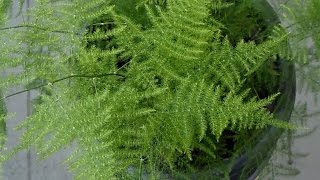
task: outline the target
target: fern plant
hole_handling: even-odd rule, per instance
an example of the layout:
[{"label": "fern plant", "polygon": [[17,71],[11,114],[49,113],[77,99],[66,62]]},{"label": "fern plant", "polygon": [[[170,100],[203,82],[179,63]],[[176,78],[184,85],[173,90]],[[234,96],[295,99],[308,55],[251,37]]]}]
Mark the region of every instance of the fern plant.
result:
[{"label": "fern plant", "polygon": [[264,38],[263,41],[255,42],[240,35],[234,38],[227,35],[225,29],[234,31],[223,22],[229,18],[222,15],[236,2],[225,3],[219,0],[194,0],[158,1],[126,0],[60,1],[38,0],[36,7],[27,11],[30,21],[14,27],[6,27],[2,29],[1,42],[0,52],[1,70],[24,66],[19,74],[9,74],[1,78],[1,88],[6,88],[18,84],[28,85],[26,91],[33,89],[41,89],[40,103],[34,106],[35,113],[19,126],[19,128],[29,127],[22,136],[20,145],[12,152],[33,147],[42,159],[75,142],[77,149],[67,161],[71,170],[75,173],[77,179],[116,179],[148,176],[155,179],[174,173],[185,173],[181,169],[195,162],[195,152],[200,152],[201,157],[210,157],[213,163],[219,164],[223,158],[220,147],[226,130],[241,134],[248,131],[253,132],[271,125],[280,128],[291,128],[290,125],[275,118],[265,107],[272,103],[278,94],[274,92],[265,98],[258,97],[248,84],[250,78],[266,64],[274,62],[279,51],[287,37],[284,33]]}]

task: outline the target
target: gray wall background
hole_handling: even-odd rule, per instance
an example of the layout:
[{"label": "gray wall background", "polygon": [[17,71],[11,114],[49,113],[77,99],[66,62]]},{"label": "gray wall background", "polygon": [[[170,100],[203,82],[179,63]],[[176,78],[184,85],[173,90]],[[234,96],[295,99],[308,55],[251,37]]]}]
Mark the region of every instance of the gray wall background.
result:
[{"label": "gray wall background", "polygon": [[[47,159],[43,161],[39,161],[34,151],[33,150],[25,151],[20,152],[17,154],[3,165],[2,178],[4,180],[67,180],[72,179],[72,175],[67,172],[67,168],[62,164],[63,160],[71,154],[71,149],[65,149]],[[12,97],[5,100],[7,111],[9,114],[12,113],[16,114],[11,118],[7,120],[7,143],[6,145],[9,149],[15,146],[19,143],[19,138],[22,132],[13,129],[18,125],[30,114],[32,110],[29,101],[36,97],[37,93],[33,91],[34,92],[20,94]],[[23,15],[28,7],[34,5],[33,0],[25,0],[25,5],[24,3],[22,14],[16,17],[19,10],[18,0],[13,1],[12,13],[13,15],[8,25],[11,26],[17,25],[23,21]],[[10,94],[22,90],[22,87],[15,87],[11,89],[5,94]],[[15,69],[10,69],[6,72],[18,72],[22,70],[20,67]],[[24,19],[25,21],[28,19]]]}]

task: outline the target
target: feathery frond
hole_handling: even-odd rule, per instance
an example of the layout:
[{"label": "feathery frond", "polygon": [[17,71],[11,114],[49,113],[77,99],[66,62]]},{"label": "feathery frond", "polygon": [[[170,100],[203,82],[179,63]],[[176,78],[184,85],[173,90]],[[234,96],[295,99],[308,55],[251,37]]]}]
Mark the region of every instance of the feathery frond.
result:
[{"label": "feathery frond", "polygon": [[[247,78],[275,55],[285,36],[269,39],[258,45],[253,42],[240,41],[234,45],[221,34],[222,25],[211,14],[211,10],[217,11],[232,6],[221,1],[199,0],[151,1],[109,1],[101,0],[87,1],[83,0],[72,2],[40,0],[36,8],[29,12],[31,22],[23,24],[23,28],[16,28],[4,30],[0,40],[6,41],[15,34],[9,45],[1,44],[0,62],[3,69],[25,66],[18,74],[10,74],[1,80],[0,88],[6,88],[14,84],[30,84],[38,81],[53,82],[58,79],[79,74],[91,75],[67,79],[48,87],[51,93],[41,95],[40,103],[35,106],[35,113],[26,120],[19,128],[30,127],[23,135],[21,143],[17,149],[25,149],[31,146],[36,149],[40,157],[44,158],[73,143],[77,149],[67,162],[78,179],[112,179],[128,177],[132,171],[141,177],[144,172],[156,177],[158,172],[175,168],[177,157],[185,155],[192,161],[192,151],[208,138],[214,137],[209,144],[213,147],[218,143],[225,130],[238,131],[263,128],[269,125],[281,127],[286,126],[277,122],[264,107],[274,100],[275,96],[260,100],[249,95],[249,90],[243,85]],[[119,73],[126,78],[112,77],[96,78],[92,75]],[[208,154],[212,157],[220,156],[213,150]]]}]

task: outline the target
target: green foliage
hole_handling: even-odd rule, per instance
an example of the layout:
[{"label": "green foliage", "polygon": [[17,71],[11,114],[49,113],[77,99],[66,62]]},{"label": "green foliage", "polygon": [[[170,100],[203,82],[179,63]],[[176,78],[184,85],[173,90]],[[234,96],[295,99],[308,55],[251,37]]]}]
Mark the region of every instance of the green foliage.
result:
[{"label": "green foliage", "polygon": [[[0,151],[2,151],[5,142],[6,136],[6,129],[5,118],[5,114],[4,101],[2,100],[0,100]],[[9,0],[0,0],[0,25],[1,27],[4,23],[5,24],[7,17],[7,13],[9,6],[10,8],[11,1]],[[3,157],[4,156],[0,155],[0,175],[2,174],[2,170],[1,165],[2,165],[1,160],[2,162]],[[1,95],[2,95],[1,91],[0,94]]]},{"label": "green foliage", "polygon": [[[4,145],[6,141],[6,129],[5,116],[6,114],[4,102],[2,99],[0,102],[0,152],[2,152],[4,147]],[[2,173],[2,163],[1,163],[3,158],[4,158],[2,154],[0,154],[0,177]],[[2,94],[0,91],[0,95]]]},{"label": "green foliage", "polygon": [[7,12],[11,4],[11,0],[0,0],[0,25],[2,25],[6,22],[7,16]]},{"label": "green foliage", "polygon": [[222,10],[218,11],[213,11],[212,13],[217,20],[219,20],[224,26],[221,32],[229,37],[230,43],[234,45],[238,42],[243,39],[247,42],[250,41],[254,41],[258,43],[266,39],[268,35],[267,32],[271,30],[267,28],[272,28],[272,26],[268,26],[269,23],[262,12],[256,10],[256,6],[252,0],[228,0],[227,2],[232,4]]},{"label": "green foliage", "polygon": [[[178,156],[186,156],[188,162],[192,162],[192,153],[194,149],[199,149],[212,157],[221,158],[215,149],[208,151],[205,147],[207,142],[213,147],[218,145],[224,131],[229,130],[237,132],[260,129],[272,125],[283,128],[291,126],[276,119],[264,108],[275,99],[276,95],[271,95],[265,99],[254,97],[246,84],[248,78],[275,56],[286,37],[281,35],[265,39],[257,44],[252,40],[239,40],[244,36],[242,30],[222,25],[219,21],[226,18],[211,13],[222,11],[222,15],[232,5],[210,0],[142,1],[132,1],[80,0],[76,2],[39,0],[37,7],[29,12],[30,22],[23,24],[24,28],[4,30],[0,40],[5,42],[10,40],[10,44],[0,44],[0,66],[2,70],[15,67],[24,67],[19,74],[9,74],[0,81],[2,89],[17,84],[31,85],[38,82],[48,82],[47,93],[41,95],[41,102],[35,106],[35,113],[19,127],[30,127],[23,135],[17,150],[29,148],[31,142],[42,159],[75,142],[77,150],[67,161],[78,179],[112,179],[130,177],[130,169],[140,176],[147,171],[152,178],[157,178],[162,170],[176,170]],[[223,32],[223,27],[241,33],[230,40]],[[57,78],[65,80],[51,86],[49,82],[56,82]],[[114,73],[122,76],[100,76],[107,73]],[[253,33],[250,25],[249,35]]]},{"label": "green foliage", "polygon": [[[289,26],[287,27],[289,31],[292,35],[291,36],[292,45],[295,50],[299,50],[295,47],[301,46],[302,42],[308,38],[312,38],[313,42],[315,43],[316,49],[319,49],[320,45],[319,43],[320,37],[318,33],[319,31],[320,24],[318,20],[320,17],[319,13],[320,3],[318,0],[312,0],[304,1],[296,0],[282,6],[285,17],[287,17],[289,22]],[[319,54],[317,51],[316,53],[319,58]],[[296,53],[298,52],[293,52]],[[304,59],[305,60],[308,58]]]},{"label": "green foliage", "polygon": [[320,83],[318,82],[319,76],[319,61],[320,37],[319,33],[320,29],[320,24],[319,20],[320,16],[320,2],[317,0],[309,0],[307,1],[295,0],[293,1],[289,1],[285,4],[280,6],[280,13],[283,14],[283,18],[285,18],[286,24],[283,28],[279,29],[278,32],[280,31],[288,33],[288,45],[281,48],[281,54],[290,59],[291,59],[298,64],[297,72],[301,78],[300,77],[300,82],[308,82],[307,87],[314,92],[319,91],[320,87]]},{"label": "green foliage", "polygon": [[0,102],[0,148],[4,143],[4,141],[6,133],[6,124],[4,120],[5,116],[6,113],[4,104],[3,100],[1,101]]}]

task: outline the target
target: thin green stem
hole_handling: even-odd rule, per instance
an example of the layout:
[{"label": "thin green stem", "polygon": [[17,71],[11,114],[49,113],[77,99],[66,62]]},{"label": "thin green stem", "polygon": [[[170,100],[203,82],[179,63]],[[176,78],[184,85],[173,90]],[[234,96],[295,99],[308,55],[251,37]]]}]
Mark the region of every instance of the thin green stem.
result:
[{"label": "thin green stem", "polygon": [[32,28],[40,30],[53,32],[56,33],[67,33],[72,34],[74,33],[70,31],[60,30],[50,30],[45,28],[29,25],[25,24],[27,25],[22,25],[12,26],[8,27],[0,28],[0,31],[13,29],[26,28]]},{"label": "thin green stem", "polygon": [[[27,24],[23,24],[25,25],[21,25],[6,27],[0,28],[0,31],[13,29],[26,28],[32,28],[40,30],[52,32],[56,33],[60,33],[75,34],[80,35],[79,33],[75,33],[71,31],[61,30],[51,30],[41,27],[39,27]],[[95,23],[90,25],[93,26],[100,26],[112,24],[117,24],[113,22],[107,22],[105,23]]]},{"label": "thin green stem", "polygon": [[61,81],[72,78],[100,78],[108,76],[116,76],[124,78],[127,78],[123,75],[114,73],[106,73],[108,74],[91,75],[71,75],[58,79],[51,81],[47,83],[42,84],[31,88],[20,91],[17,92],[3,97],[3,98],[0,99],[1,100],[26,92],[28,92],[32,90],[40,88],[48,85],[52,85]]}]

